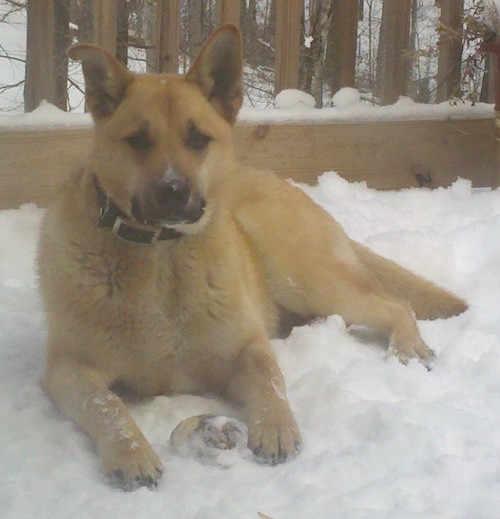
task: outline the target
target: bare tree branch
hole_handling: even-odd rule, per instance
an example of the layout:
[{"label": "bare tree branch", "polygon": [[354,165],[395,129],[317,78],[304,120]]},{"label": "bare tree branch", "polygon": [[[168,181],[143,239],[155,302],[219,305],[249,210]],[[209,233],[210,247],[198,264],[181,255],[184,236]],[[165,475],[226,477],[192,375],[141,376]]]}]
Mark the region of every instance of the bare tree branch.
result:
[{"label": "bare tree branch", "polygon": [[6,92],[7,90],[18,87],[24,84],[25,80],[23,78],[22,80],[18,82],[13,84],[5,85],[0,86],[0,94],[2,94]]},{"label": "bare tree branch", "polygon": [[84,95],[85,95],[85,91],[74,81],[70,78],[68,78],[68,82],[71,83],[69,84],[75,88]]},{"label": "bare tree branch", "polygon": [[7,59],[11,61],[15,61],[25,63],[26,61],[25,59],[14,57],[7,54],[7,55],[0,54],[0,58]]},{"label": "bare tree branch", "polygon": [[8,17],[14,13],[26,9],[26,3],[19,2],[12,0],[4,0],[4,5],[6,2],[6,4],[11,6],[11,8],[6,11],[0,18],[0,23],[5,23]]}]

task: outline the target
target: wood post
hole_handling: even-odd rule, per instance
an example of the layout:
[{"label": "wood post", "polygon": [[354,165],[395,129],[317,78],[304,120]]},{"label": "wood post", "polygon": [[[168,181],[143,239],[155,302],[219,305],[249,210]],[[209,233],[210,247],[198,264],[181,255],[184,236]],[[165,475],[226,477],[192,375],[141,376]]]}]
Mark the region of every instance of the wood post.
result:
[{"label": "wood post", "polygon": [[218,26],[229,23],[235,25],[240,26],[240,0],[217,0],[217,22]]},{"label": "wood post", "polygon": [[411,9],[413,0],[384,0],[377,61],[377,71],[378,95],[381,106],[395,103],[401,95],[406,95],[409,72],[410,30]]},{"label": "wood post", "polygon": [[129,30],[129,2],[126,0],[117,0],[117,23],[116,52],[116,56],[118,60],[126,66],[128,65]]},{"label": "wood post", "polygon": [[358,27],[359,11],[359,0],[344,0],[340,2],[335,1],[332,5],[332,19],[328,34],[328,44],[325,63],[325,71],[332,94],[333,94],[343,87],[355,87],[355,71]]},{"label": "wood post", "polygon": [[495,177],[491,187],[500,188],[500,42],[495,38],[491,38],[491,39],[482,43],[479,48],[480,52],[490,53],[493,59],[492,62],[492,73],[494,77],[495,97],[495,164],[496,168]]},{"label": "wood post", "polygon": [[301,20],[304,12],[304,0],[276,0],[276,63],[275,95],[285,89],[299,87],[300,45]]},{"label": "wood post", "polygon": [[25,111],[30,111],[36,108],[42,100],[46,100],[63,110],[67,109],[67,61],[66,50],[69,44],[69,0],[33,0],[28,3],[27,8],[28,17],[27,38],[26,70],[24,91]]},{"label": "wood post", "polygon": [[84,16],[85,22],[80,29],[80,42],[86,42],[93,43],[100,46],[105,49],[113,55],[117,54],[116,53],[117,25],[117,9],[116,0],[87,0],[84,4]]},{"label": "wood post", "polygon": [[440,0],[439,5],[441,10],[440,21],[440,31],[438,61],[437,90],[436,99],[439,102],[445,101],[449,99],[453,96],[459,94],[461,74],[462,49],[462,20],[464,9],[464,5],[463,0]]},{"label": "wood post", "polygon": [[160,73],[178,73],[179,65],[180,27],[180,0],[157,0],[157,15],[156,44],[157,48],[156,57],[156,71]]}]

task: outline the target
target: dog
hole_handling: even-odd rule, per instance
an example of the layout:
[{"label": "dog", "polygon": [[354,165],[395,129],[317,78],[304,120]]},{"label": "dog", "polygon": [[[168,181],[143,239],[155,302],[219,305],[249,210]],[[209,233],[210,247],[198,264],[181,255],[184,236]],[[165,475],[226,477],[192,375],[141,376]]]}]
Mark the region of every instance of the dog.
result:
[{"label": "dog", "polygon": [[242,406],[248,428],[248,445],[260,462],[275,464],[295,457],[301,448],[301,434],[286,397],[285,383],[269,340],[297,325],[315,318],[339,313],[347,322],[371,327],[388,336],[391,350],[404,363],[414,358],[429,366],[434,356],[419,334],[416,319],[444,318],[464,312],[466,302],[351,240],[336,221],[296,187],[268,172],[240,166],[235,159],[232,128],[242,103],[242,40],[237,28],[227,24],[212,34],[186,75],[133,74],[104,50],[89,44],[79,44],[69,49],[69,57],[82,62],[86,88],[86,102],[95,123],[95,137],[91,152],[81,167],[72,174],[54,203],[47,210],[42,223],[37,261],[40,287],[48,325],[48,348],[43,388],[59,409],[93,439],[106,473],[124,490],[157,486],[162,473],[162,463],[134,421],[115,388],[120,384],[143,396],[186,393],[219,394]]}]

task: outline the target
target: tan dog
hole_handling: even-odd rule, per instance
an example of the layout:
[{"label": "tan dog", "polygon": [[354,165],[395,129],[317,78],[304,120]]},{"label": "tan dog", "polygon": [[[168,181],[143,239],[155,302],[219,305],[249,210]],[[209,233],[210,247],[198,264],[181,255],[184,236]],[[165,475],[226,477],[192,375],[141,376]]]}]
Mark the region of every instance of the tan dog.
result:
[{"label": "tan dog", "polygon": [[125,489],[157,485],[163,465],[112,388],[119,382],[142,395],[215,392],[243,404],[246,415],[250,447],[263,462],[278,463],[296,455],[301,443],[299,429],[287,401],[284,381],[269,340],[293,325],[318,316],[340,314],[347,322],[367,325],[388,335],[393,352],[405,363],[413,357],[427,364],[434,355],[419,335],[415,318],[428,319],[455,315],[467,309],[465,302],[350,240],[338,224],[300,190],[268,173],[238,166],[233,155],[232,128],[242,101],[242,63],[240,34],[234,26],[224,26],[212,36],[187,75],[133,75],[106,52],[92,45],[77,45],[70,50],[69,57],[82,61],[86,84],[86,100],[95,122],[95,141],[88,160],[69,180],[57,202],[48,209],[42,227],[38,263],[41,289],[48,318],[48,353],[44,388],[60,409],[87,433],[96,444],[106,472]]}]

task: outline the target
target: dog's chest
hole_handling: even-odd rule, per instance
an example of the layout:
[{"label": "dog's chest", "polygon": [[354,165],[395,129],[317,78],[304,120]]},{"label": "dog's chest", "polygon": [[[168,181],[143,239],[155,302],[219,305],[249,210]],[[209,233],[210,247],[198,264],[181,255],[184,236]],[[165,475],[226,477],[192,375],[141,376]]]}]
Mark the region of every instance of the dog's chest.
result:
[{"label": "dog's chest", "polygon": [[159,294],[159,299],[167,316],[180,325],[194,319],[201,320],[205,318],[218,319],[228,319],[231,313],[235,311],[242,287],[241,272],[241,259],[231,245],[225,245],[209,240],[198,239],[186,241],[167,253],[159,264],[157,289]]},{"label": "dog's chest", "polygon": [[208,341],[215,342],[223,347],[227,341],[236,342],[239,334],[245,335],[247,326],[254,326],[258,314],[270,314],[272,300],[252,255],[241,236],[226,229],[225,233],[188,240],[171,249],[159,263],[158,290],[161,303],[168,318],[172,320],[180,336],[194,344],[205,346]]}]

